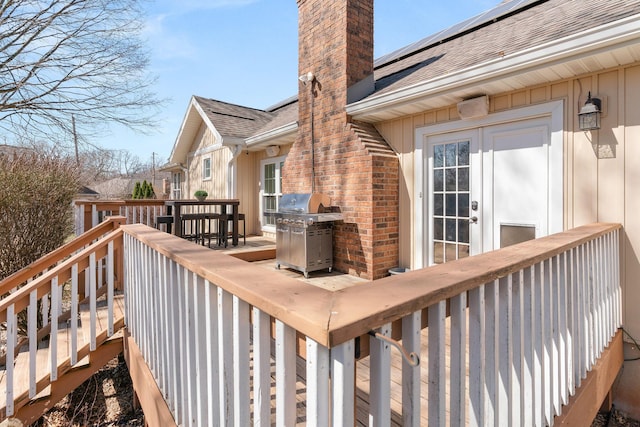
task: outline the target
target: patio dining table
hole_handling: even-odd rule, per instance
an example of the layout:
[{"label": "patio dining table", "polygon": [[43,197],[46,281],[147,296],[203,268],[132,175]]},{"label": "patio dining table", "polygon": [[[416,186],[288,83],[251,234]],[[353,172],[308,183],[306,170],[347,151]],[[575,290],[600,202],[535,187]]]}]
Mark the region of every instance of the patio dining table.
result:
[{"label": "patio dining table", "polygon": [[192,207],[192,209],[199,210],[206,212],[211,206],[220,208],[220,214],[224,215],[228,214],[227,209],[231,206],[231,213],[228,218],[232,223],[231,237],[233,246],[238,246],[238,235],[239,205],[239,199],[206,199],[202,201],[195,199],[176,199],[174,200],[166,200],[165,204],[167,207],[167,214],[173,216],[174,234],[179,237],[183,237],[183,231],[181,217],[183,213],[183,207]]}]

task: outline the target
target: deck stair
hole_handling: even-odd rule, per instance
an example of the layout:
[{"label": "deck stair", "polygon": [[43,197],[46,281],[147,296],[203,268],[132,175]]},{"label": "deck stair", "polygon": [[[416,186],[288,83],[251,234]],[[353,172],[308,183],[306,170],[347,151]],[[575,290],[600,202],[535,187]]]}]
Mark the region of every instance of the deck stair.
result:
[{"label": "deck stair", "polygon": [[[108,337],[108,324],[109,320],[107,296],[104,294],[96,300],[95,333],[96,349],[91,351],[91,305],[88,297],[79,304],[77,328],[73,328],[71,319],[59,321],[55,340],[51,340],[47,337],[39,341],[35,350],[35,359],[32,360],[28,343],[21,346],[14,359],[13,382],[13,417],[18,418],[26,424],[34,421],[61,399],[122,351],[122,329],[124,325],[124,298],[121,293],[113,296],[113,334]],[[7,419],[7,366],[0,366],[0,420]],[[56,352],[57,369],[52,378],[51,362],[54,358],[51,353]],[[71,349],[76,346],[75,356]],[[35,367],[35,376],[31,373]],[[74,333],[76,337],[75,344],[73,339]]]},{"label": "deck stair", "polygon": [[0,344],[0,426],[4,426],[9,419],[16,419],[27,425],[35,421],[56,403],[123,351],[124,305],[122,274],[123,233],[120,227],[124,219],[120,217],[112,217],[15,273],[0,281]]}]

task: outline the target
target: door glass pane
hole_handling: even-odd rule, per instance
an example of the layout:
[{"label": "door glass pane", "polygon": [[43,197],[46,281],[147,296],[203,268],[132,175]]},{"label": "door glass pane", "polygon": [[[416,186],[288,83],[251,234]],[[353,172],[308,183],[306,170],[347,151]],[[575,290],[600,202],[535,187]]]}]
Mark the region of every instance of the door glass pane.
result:
[{"label": "door glass pane", "polygon": [[466,142],[462,142],[458,143],[458,166],[462,166],[469,165],[469,141],[464,141]]},{"label": "door glass pane", "polygon": [[444,181],[443,176],[444,170],[442,169],[435,169],[434,172],[434,191],[444,191]]},{"label": "door glass pane", "polygon": [[443,194],[434,194],[434,215],[443,216],[444,214],[444,207]]},{"label": "door glass pane", "polygon": [[433,145],[433,192],[432,196],[433,216],[432,222],[433,240],[433,263],[439,263],[446,262],[469,256],[470,238],[470,225],[469,221],[470,211],[470,141]]},{"label": "door glass pane", "polygon": [[467,220],[462,219],[458,220],[458,242],[461,243],[469,243],[469,228],[470,224],[468,220]]},{"label": "door glass pane", "polygon": [[447,218],[445,222],[446,241],[451,242],[455,242],[456,240],[456,220]]},{"label": "door glass pane", "polygon": [[445,166],[449,167],[456,166],[456,150],[456,144],[446,144],[445,147]]},{"label": "door glass pane", "polygon": [[469,217],[469,194],[465,193],[459,193],[458,196],[458,216],[461,217]]},{"label": "door glass pane", "polygon": [[458,190],[461,191],[469,191],[469,168],[467,167],[463,167],[458,169]]},{"label": "door glass pane", "polygon": [[456,191],[456,169],[454,168],[452,169],[446,169],[445,171],[446,191]]},{"label": "door glass pane", "polygon": [[443,235],[444,237],[444,223],[442,218],[435,218],[434,221],[434,239],[437,240],[444,240]]},{"label": "door glass pane", "polygon": [[446,245],[445,252],[445,262],[450,261],[456,260],[457,258],[457,245],[455,244],[451,244],[447,243]]},{"label": "door glass pane", "polygon": [[456,194],[455,193],[451,194],[445,194],[446,212],[446,216],[456,216]]},{"label": "door glass pane", "polygon": [[434,263],[439,264],[444,262],[444,243],[438,242],[434,242],[433,250],[434,254]]},{"label": "door glass pane", "polygon": [[436,168],[440,168],[444,166],[444,145],[437,145],[435,146],[434,147],[434,167]]}]

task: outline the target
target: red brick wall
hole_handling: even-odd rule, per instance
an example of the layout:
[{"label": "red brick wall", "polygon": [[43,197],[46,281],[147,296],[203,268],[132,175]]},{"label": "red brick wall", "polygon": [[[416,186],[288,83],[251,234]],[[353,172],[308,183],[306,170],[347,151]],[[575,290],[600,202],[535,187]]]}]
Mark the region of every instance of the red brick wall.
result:
[{"label": "red brick wall", "polygon": [[315,191],[331,196],[332,204],[339,207],[345,218],[344,222],[336,225],[334,236],[334,265],[337,270],[372,279],[384,276],[390,268],[398,265],[398,162],[396,158],[370,154],[363,142],[349,126],[350,119],[345,112],[348,87],[373,73],[373,0],[298,0],[299,12],[299,75],[314,72],[317,81],[313,84],[314,94],[312,99],[310,84],[300,84],[299,97],[299,127],[298,136],[287,158],[283,173],[283,192],[312,192],[312,174],[311,135],[313,129],[315,162]]}]

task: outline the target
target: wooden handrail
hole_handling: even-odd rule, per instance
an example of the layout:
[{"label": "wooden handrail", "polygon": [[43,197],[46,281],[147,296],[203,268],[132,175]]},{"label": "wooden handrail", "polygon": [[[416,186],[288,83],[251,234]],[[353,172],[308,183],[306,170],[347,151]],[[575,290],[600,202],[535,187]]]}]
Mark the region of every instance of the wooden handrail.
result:
[{"label": "wooden handrail", "polygon": [[[69,279],[71,275],[71,268],[74,264],[78,264],[78,269],[81,270],[88,267],[90,254],[95,253],[97,258],[101,258],[106,256],[109,242],[121,239],[123,233],[121,228],[117,228],[99,240],[59,264],[0,301],[0,322],[6,321],[7,313],[7,309],[10,305],[15,304],[14,311],[17,313],[27,307],[29,302],[29,296],[32,291],[37,290],[37,295],[38,299],[51,291],[51,281],[54,277],[58,277],[60,283]],[[117,250],[121,248],[121,242],[119,242],[115,249]]]},{"label": "wooden handrail", "polygon": [[528,267],[611,232],[621,228],[621,224],[596,223],[476,256],[424,269],[388,277],[366,284],[335,291],[325,290],[259,267],[248,265],[243,261],[216,253],[173,236],[140,224],[124,225],[122,229],[160,253],[241,299],[278,319],[324,346],[333,347],[366,333],[371,330],[461,293]]},{"label": "wooden handrail", "polygon": [[95,227],[83,233],[69,242],[52,251],[18,271],[0,281],[0,295],[4,295],[13,289],[23,284],[29,279],[34,277],[55,265],[78,250],[88,245],[95,240],[113,230],[118,228],[125,223],[125,218],[121,216],[111,216]]}]

